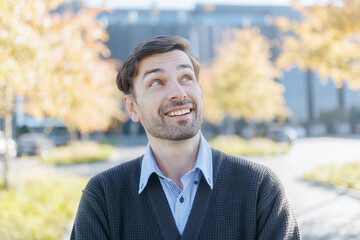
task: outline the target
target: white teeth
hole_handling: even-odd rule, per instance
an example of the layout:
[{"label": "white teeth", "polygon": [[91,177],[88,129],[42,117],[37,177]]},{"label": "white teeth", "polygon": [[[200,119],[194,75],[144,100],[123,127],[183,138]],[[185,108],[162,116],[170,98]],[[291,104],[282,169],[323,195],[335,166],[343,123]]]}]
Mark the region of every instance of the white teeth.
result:
[{"label": "white teeth", "polygon": [[190,109],[183,109],[185,110],[174,111],[176,112],[171,112],[168,114],[167,115],[171,117],[174,116],[178,116],[186,114],[190,112]]}]

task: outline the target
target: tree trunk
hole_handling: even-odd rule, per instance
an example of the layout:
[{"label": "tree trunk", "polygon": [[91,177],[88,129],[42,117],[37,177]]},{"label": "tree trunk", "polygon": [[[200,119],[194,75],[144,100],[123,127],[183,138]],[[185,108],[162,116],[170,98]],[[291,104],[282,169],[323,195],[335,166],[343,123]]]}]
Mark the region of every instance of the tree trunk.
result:
[{"label": "tree trunk", "polygon": [[223,120],[222,127],[222,131],[221,131],[223,135],[228,135],[226,136],[234,135],[235,133],[235,123],[234,119],[230,115],[226,115],[224,119]]},{"label": "tree trunk", "polygon": [[77,133],[75,129],[69,129],[70,135],[70,139],[71,143],[73,143],[77,141],[78,140]]},{"label": "tree trunk", "polygon": [[340,110],[344,111],[345,109],[345,87],[343,84],[341,87],[337,89],[338,97],[338,106],[339,110]]},{"label": "tree trunk", "polygon": [[312,72],[309,68],[306,73],[307,86],[307,90],[308,108],[308,120],[309,122],[313,122],[314,120],[314,101],[313,84]]},{"label": "tree trunk", "polygon": [[5,144],[4,165],[4,188],[7,189],[9,188],[9,181],[8,177],[9,173],[10,151],[10,140],[12,137],[12,110],[13,104],[12,100],[13,100],[11,85],[9,84],[5,86],[5,122],[4,126]]},{"label": "tree trunk", "polygon": [[87,132],[82,132],[81,135],[81,141],[89,141],[90,137],[89,138],[89,133]]}]

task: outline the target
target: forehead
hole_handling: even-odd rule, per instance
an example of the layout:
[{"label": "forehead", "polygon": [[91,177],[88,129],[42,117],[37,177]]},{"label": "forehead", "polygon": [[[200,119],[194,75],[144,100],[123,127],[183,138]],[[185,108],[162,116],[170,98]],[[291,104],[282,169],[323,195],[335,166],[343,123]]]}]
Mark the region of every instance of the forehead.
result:
[{"label": "forehead", "polygon": [[145,72],[151,69],[156,68],[160,68],[162,69],[170,67],[176,67],[179,65],[183,64],[187,64],[191,66],[193,68],[192,62],[187,54],[180,50],[173,50],[168,52],[155,54],[146,57],[141,60],[140,59],[138,70],[139,76],[140,76]]}]

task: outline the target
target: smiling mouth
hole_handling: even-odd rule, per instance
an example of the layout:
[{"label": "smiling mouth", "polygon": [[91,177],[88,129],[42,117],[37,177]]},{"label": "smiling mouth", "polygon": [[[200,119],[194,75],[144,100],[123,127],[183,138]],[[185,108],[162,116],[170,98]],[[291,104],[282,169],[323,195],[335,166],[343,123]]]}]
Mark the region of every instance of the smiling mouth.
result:
[{"label": "smiling mouth", "polygon": [[185,115],[191,112],[191,109],[182,109],[184,110],[173,111],[166,114],[166,116],[172,117],[176,116],[180,116]]}]

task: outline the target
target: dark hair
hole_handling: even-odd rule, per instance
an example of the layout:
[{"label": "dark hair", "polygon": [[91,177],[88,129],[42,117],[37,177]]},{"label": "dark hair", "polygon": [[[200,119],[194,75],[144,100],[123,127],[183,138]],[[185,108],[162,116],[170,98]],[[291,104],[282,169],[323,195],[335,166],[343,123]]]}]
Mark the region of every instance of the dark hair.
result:
[{"label": "dark hair", "polygon": [[190,59],[192,63],[197,81],[199,78],[200,65],[196,56],[189,52],[189,47],[190,45],[188,40],[176,35],[165,35],[161,36],[154,37],[142,43],[135,47],[122,65],[117,75],[116,79],[116,83],[119,89],[126,94],[131,94],[133,91],[133,79],[138,73],[138,69],[139,61],[144,58],[151,55],[159,53],[163,53],[171,51],[177,49],[183,51]]}]

